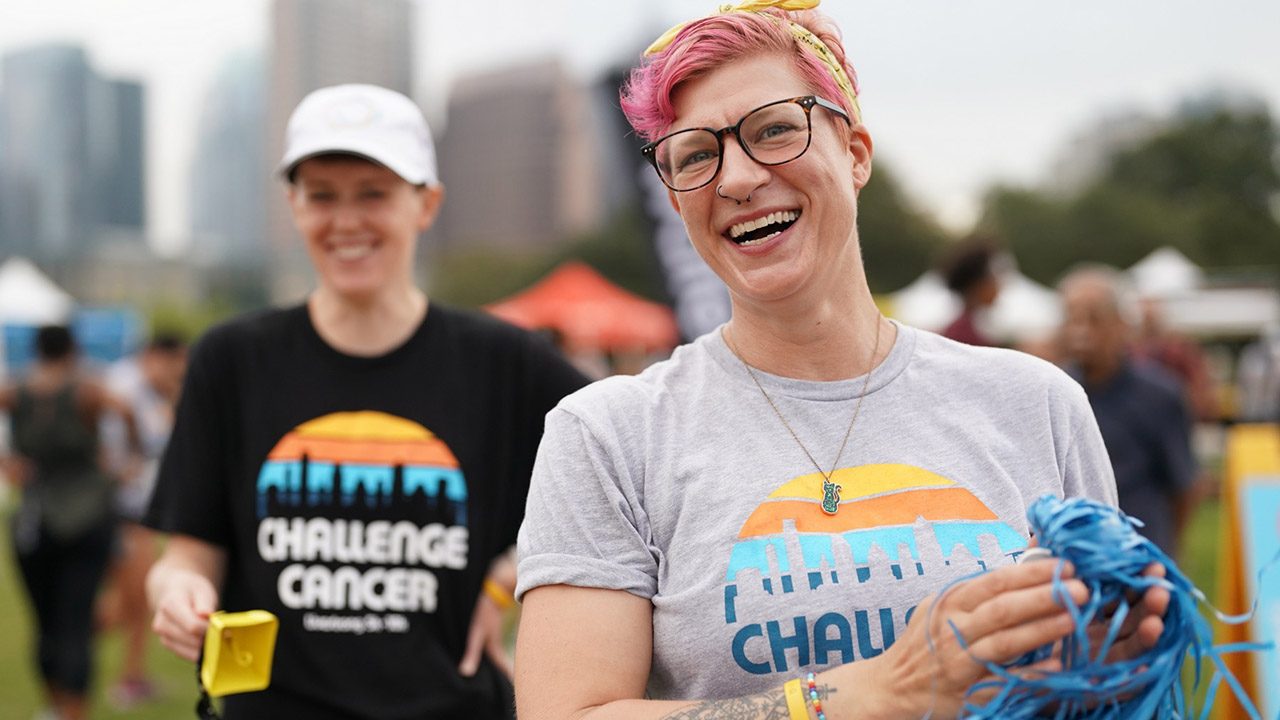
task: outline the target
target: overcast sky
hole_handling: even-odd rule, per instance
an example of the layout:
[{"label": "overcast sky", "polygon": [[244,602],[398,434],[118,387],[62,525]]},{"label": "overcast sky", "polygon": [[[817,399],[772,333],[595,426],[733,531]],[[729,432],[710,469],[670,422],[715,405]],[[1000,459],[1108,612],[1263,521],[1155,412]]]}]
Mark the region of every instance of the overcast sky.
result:
[{"label": "overcast sky", "polygon": [[[1133,110],[1164,114],[1183,97],[1217,87],[1253,92],[1280,112],[1280,2],[1269,0],[1080,0],[1071,3],[1037,0],[826,0],[821,9],[837,18],[861,80],[863,109],[880,158],[892,163],[915,201],[955,228],[972,220],[984,189],[995,182],[1039,182],[1071,138],[1101,115]],[[213,76],[231,52],[263,48],[270,0],[4,0],[0,10],[0,53],[46,41],[81,42],[99,71],[148,82],[150,232],[156,247],[176,251],[186,233],[188,178],[198,107]],[[495,68],[522,58],[559,54],[578,76],[591,80],[611,64],[626,62],[656,34],[674,22],[711,11],[717,3],[706,0],[419,0],[419,99],[439,105],[456,77],[473,70]]]}]

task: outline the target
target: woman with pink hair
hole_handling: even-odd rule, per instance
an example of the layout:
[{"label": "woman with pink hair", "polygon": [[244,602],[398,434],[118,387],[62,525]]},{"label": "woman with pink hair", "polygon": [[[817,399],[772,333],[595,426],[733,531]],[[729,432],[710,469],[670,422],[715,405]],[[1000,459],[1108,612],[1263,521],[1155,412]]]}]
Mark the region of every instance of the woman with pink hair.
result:
[{"label": "woman with pink hair", "polygon": [[[519,588],[525,604],[517,651],[517,705],[521,718],[851,718],[952,717],[985,694],[965,695],[991,675],[975,658],[1008,661],[1065,636],[1074,626],[1051,590],[1056,563],[1013,564],[1028,546],[1027,507],[1041,495],[1084,496],[1115,504],[1115,484],[1095,421],[1081,388],[1046,362],[1006,350],[969,347],[884,319],[868,291],[857,226],[858,195],[872,176],[872,142],[858,105],[856,77],[832,22],[812,10],[817,0],[756,0],[677,27],[655,42],[622,91],[622,104],[698,253],[728,286],[732,319],[638,376],[608,378],[566,398],[548,415],[520,537]],[[1132,654],[1158,638],[1168,594],[1154,590],[1125,628],[1120,652]],[[1063,586],[1078,602],[1087,595],[1081,582],[1067,579]]]}]

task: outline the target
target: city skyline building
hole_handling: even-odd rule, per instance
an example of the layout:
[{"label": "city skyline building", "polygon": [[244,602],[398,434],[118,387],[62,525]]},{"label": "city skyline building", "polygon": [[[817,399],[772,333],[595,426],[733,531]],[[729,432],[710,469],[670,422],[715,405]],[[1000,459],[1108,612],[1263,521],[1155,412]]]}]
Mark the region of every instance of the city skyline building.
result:
[{"label": "city skyline building", "polygon": [[1046,179],[1046,188],[1062,198],[1078,192],[1104,172],[1109,159],[1122,150],[1134,147],[1157,132],[1164,121],[1148,113],[1131,109],[1111,113],[1094,120],[1085,128],[1075,133],[1051,163]]},{"label": "city skyline building", "polygon": [[89,69],[83,48],[67,45],[46,45],[12,53],[3,58],[3,85],[6,95],[4,132],[7,151],[3,169],[4,253],[28,255],[41,262],[69,255],[74,242],[87,231],[88,183],[83,169],[87,164],[87,89]]},{"label": "city skyline building", "polygon": [[89,255],[104,238],[131,237],[142,243],[145,220],[145,159],[144,122],[145,89],[140,83],[102,77],[90,64],[83,47],[55,42],[7,54],[1,61],[5,101],[0,108],[0,144],[6,148],[0,170],[0,255],[25,255],[52,268],[55,272]]},{"label": "city skyline building", "polygon": [[541,251],[599,225],[605,212],[606,172],[599,162],[605,137],[601,129],[603,118],[589,89],[572,79],[557,59],[547,58],[462,77],[452,88],[448,105],[447,124],[438,148],[441,177],[448,191],[435,235],[441,249],[482,248]]},{"label": "city skyline building", "polygon": [[99,108],[90,124],[93,183],[102,190],[94,192],[103,202],[98,209],[101,224],[138,230],[146,226],[146,154],[145,89],[142,83],[129,80],[96,78],[94,85],[97,97],[94,103]]},{"label": "city skyline building", "polygon": [[[0,255],[9,253],[6,220],[7,209],[5,199],[8,195],[6,166],[7,118],[6,103],[7,99],[2,85],[0,85]],[[2,81],[2,70],[0,70],[0,81]]]},{"label": "city skyline building", "polygon": [[190,201],[192,238],[191,259],[205,265],[229,266],[242,269],[261,268],[272,255],[265,238],[266,197],[262,190],[264,178],[269,172],[263,163],[266,140],[266,68],[260,53],[245,53],[231,57],[219,73],[204,100],[190,175]]}]

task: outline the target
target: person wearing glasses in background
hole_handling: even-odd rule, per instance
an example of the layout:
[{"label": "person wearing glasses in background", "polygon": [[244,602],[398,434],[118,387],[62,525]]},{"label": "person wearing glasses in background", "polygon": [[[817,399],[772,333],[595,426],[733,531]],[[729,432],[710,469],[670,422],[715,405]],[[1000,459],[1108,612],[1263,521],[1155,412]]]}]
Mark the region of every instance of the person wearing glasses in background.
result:
[{"label": "person wearing glasses in background", "polygon": [[[857,224],[858,194],[872,176],[872,142],[857,105],[855,77],[833,24],[803,0],[747,3],[679,26],[655,43],[622,90],[622,105],[687,228],[691,243],[731,291],[732,319],[636,377],[607,378],[563,400],[547,419],[519,541],[518,592],[524,603],[517,649],[516,701],[521,718],[853,718],[954,717],[971,685],[989,678],[947,627],[953,621],[975,655],[1002,661],[1061,638],[1074,627],[1050,591],[1055,563],[1011,564],[1029,543],[1025,509],[1041,495],[1086,496],[1114,505],[1117,493],[1103,444],[1082,389],[1051,364],[1011,351],[967,346],[884,319],[873,302],[861,258]],[[1152,645],[1160,634],[1167,593],[1151,591],[1124,631],[1121,654]],[[938,598],[949,581],[991,568]],[[1086,594],[1078,580],[1065,582],[1077,601]]]},{"label": "person wearing glasses in background", "polygon": [[147,581],[156,632],[170,650],[196,660],[211,611],[267,609],[280,619],[270,688],[226,698],[224,718],[393,719],[513,717],[511,686],[502,666],[499,604],[509,603],[515,577],[493,564],[514,544],[545,412],[586,381],[543,340],[499,321],[432,302],[413,281],[417,237],[432,225],[443,198],[430,133],[418,106],[401,94],[367,84],[319,89],[302,100],[289,121],[280,172],[293,216],[319,284],[302,305],[248,315],[210,331],[193,349],[176,421],[147,523],[173,536]]}]

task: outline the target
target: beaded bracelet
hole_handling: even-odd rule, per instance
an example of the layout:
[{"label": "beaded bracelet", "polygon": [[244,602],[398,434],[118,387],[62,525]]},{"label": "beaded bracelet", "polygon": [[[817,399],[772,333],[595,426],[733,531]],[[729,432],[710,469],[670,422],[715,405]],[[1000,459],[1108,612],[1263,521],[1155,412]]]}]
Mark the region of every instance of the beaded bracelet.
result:
[{"label": "beaded bracelet", "polygon": [[815,673],[809,672],[806,678],[808,689],[808,695],[813,707],[817,720],[827,720],[816,686],[816,678]]}]

